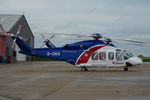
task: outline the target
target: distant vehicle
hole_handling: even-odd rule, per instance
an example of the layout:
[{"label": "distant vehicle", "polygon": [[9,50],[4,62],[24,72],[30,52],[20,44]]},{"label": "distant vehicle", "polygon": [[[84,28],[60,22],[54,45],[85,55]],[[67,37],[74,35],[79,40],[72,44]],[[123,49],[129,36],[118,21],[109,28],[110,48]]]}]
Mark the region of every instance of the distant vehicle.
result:
[{"label": "distant vehicle", "polygon": [[[50,41],[50,40],[47,40],[43,43],[45,44],[49,47],[47,48],[33,48],[26,44],[23,40],[18,37],[19,32],[21,28],[20,26],[16,35],[9,34],[14,40],[14,42],[16,42],[20,49],[19,53],[26,54],[26,55],[42,57],[47,58],[51,58],[65,61],[68,63],[72,64],[81,68],[81,71],[88,71],[88,68],[93,67],[120,67],[124,68],[124,71],[128,71],[128,66],[133,66],[137,65],[142,64],[142,59],[141,59],[138,57],[134,56],[130,53],[126,51],[116,47],[113,43],[112,45],[112,40],[106,37],[103,37],[99,32],[87,37],[91,37],[93,38],[92,40],[88,40],[80,41],[75,43],[69,44],[67,44],[61,47],[55,47]],[[140,44],[144,43],[144,42],[125,39],[122,40],[127,41],[133,43]],[[88,35],[76,35],[79,37],[85,37]],[[50,38],[51,39],[55,36],[55,34]]]}]

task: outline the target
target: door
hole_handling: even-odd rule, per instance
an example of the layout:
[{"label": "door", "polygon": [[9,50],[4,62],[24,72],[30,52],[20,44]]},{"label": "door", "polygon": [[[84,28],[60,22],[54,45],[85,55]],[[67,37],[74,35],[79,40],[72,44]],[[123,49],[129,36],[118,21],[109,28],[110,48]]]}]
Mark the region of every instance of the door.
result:
[{"label": "door", "polygon": [[107,64],[108,67],[115,66],[115,60],[116,62],[115,56],[115,52],[111,51],[109,52],[107,52],[108,57]]},{"label": "door", "polygon": [[120,51],[117,51],[115,54],[115,58],[116,60],[114,64],[116,65],[114,66],[125,66],[125,62],[122,54]]},{"label": "door", "polygon": [[121,51],[114,52],[113,50],[113,52],[109,52],[107,53],[108,55],[107,65],[108,67],[115,66],[125,66],[125,62],[122,54]]},{"label": "door", "polygon": [[92,58],[93,64],[92,65],[97,67],[101,67],[106,66],[106,52],[96,52],[92,54]]}]

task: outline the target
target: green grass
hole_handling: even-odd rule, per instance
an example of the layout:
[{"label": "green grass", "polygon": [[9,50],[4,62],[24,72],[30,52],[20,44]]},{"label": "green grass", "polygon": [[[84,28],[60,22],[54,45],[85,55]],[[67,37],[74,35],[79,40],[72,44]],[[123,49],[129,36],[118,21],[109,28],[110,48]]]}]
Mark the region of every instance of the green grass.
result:
[{"label": "green grass", "polygon": [[34,57],[33,60],[36,61],[62,61],[60,60],[47,58],[38,57]]},{"label": "green grass", "polygon": [[150,62],[150,57],[138,56],[145,62]]}]

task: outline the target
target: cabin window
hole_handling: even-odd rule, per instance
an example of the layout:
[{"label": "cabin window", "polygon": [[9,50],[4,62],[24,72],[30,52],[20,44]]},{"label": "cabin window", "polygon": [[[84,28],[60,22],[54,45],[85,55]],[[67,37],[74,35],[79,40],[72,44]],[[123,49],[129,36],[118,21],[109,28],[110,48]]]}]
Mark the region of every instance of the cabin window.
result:
[{"label": "cabin window", "polygon": [[106,58],[106,53],[104,52],[100,52],[99,55],[99,59],[101,60],[105,60]]},{"label": "cabin window", "polygon": [[116,52],[116,60],[122,60],[122,57],[120,52]]},{"label": "cabin window", "polygon": [[113,52],[109,52],[108,55],[108,59],[110,60],[114,60],[114,53]]},{"label": "cabin window", "polygon": [[98,60],[98,53],[96,52],[92,54],[92,60]]}]

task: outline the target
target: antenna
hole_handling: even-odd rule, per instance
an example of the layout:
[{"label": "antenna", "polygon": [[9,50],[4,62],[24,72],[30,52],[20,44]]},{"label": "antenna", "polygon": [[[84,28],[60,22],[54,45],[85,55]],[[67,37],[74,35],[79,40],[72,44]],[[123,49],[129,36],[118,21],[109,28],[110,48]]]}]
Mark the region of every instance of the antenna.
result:
[{"label": "antenna", "polygon": [[22,14],[25,15],[25,12],[23,10]]}]

